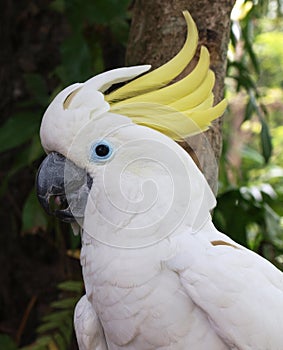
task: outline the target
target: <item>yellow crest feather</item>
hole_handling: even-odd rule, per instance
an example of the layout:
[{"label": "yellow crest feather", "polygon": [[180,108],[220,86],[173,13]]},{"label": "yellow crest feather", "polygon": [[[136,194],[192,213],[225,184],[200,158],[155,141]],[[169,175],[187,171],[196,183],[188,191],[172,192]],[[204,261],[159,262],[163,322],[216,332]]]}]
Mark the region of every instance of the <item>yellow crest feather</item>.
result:
[{"label": "yellow crest feather", "polygon": [[110,104],[111,112],[125,115],[132,119],[136,124],[147,126],[157,130],[177,141],[179,141],[191,135],[199,133],[207,129],[212,121],[222,115],[226,107],[226,101],[222,100],[220,103],[213,107],[213,95],[212,91],[215,81],[214,73],[209,69],[210,59],[208,50],[202,46],[201,48],[199,61],[195,67],[185,78],[170,85],[166,86],[170,82],[183,71],[192,59],[195,53],[198,42],[198,34],[196,26],[188,11],[183,12],[187,25],[187,37],[183,47],[178,54],[165,64],[158,68],[130,82],[118,89],[105,96],[106,101]]}]

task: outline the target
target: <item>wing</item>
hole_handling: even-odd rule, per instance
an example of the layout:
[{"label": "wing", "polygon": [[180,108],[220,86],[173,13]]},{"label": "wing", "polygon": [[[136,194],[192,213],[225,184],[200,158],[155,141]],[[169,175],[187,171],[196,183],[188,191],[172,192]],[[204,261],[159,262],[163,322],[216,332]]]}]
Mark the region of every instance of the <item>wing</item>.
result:
[{"label": "wing", "polygon": [[178,274],[181,282],[186,292],[201,309],[207,314],[212,326],[221,338],[232,348],[243,350],[249,349],[266,350],[282,350],[283,338],[283,274],[269,262],[258,255],[237,244],[224,235],[219,233],[214,228],[215,234],[202,232],[180,236],[175,243],[180,247],[178,254],[167,262],[167,266]]},{"label": "wing", "polygon": [[99,320],[94,310],[85,295],[80,300],[76,306],[75,310],[74,319],[75,330],[79,347],[80,350],[108,350],[103,330]]}]

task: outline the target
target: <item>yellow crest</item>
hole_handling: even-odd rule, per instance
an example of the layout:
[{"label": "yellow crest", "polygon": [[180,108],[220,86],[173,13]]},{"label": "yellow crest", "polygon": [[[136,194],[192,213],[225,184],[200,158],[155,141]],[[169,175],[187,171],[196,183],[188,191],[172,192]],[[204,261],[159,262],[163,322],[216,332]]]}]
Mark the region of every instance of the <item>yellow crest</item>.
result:
[{"label": "yellow crest", "polygon": [[191,135],[199,133],[207,129],[212,121],[222,115],[227,104],[225,99],[213,107],[214,98],[212,91],[214,85],[215,79],[214,73],[209,69],[210,59],[208,50],[203,45],[201,48],[199,61],[195,67],[186,77],[179,81],[170,85],[167,85],[183,71],[192,59],[196,51],[198,42],[198,34],[196,26],[188,11],[183,12],[187,25],[187,36],[183,47],[178,54],[165,64],[154,70],[128,83],[122,87],[106,95],[105,98],[110,105],[111,112],[128,116],[135,124],[144,125],[157,130],[177,141],[179,141]]}]

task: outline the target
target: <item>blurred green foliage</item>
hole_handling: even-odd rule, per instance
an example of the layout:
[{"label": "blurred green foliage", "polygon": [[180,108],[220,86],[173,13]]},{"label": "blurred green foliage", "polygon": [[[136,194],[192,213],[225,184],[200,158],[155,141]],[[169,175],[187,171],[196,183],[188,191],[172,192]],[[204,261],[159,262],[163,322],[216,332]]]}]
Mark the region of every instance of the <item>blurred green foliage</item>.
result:
[{"label": "blurred green foliage", "polygon": [[[235,240],[261,254],[282,269],[283,239],[283,159],[281,150],[283,146],[283,134],[282,123],[283,101],[282,83],[283,71],[283,52],[282,48],[283,36],[282,21],[278,21],[278,17],[282,18],[282,3],[278,1],[238,1],[239,8],[238,17],[233,19],[231,45],[229,55],[227,87],[227,92],[230,102],[230,108],[226,116],[228,122],[224,126],[224,141],[220,169],[220,191],[218,197],[218,205],[214,213],[214,221],[219,229],[227,233]],[[265,32],[269,27],[273,32]]]},{"label": "blurred green foliage", "polygon": [[73,310],[81,295],[83,288],[83,283],[80,281],[66,281],[58,285],[58,289],[64,294],[56,301],[51,304],[51,312],[47,315],[43,317],[41,325],[37,329],[37,338],[35,342],[21,349],[24,350],[42,350],[47,349],[54,350],[69,349],[73,333]]}]

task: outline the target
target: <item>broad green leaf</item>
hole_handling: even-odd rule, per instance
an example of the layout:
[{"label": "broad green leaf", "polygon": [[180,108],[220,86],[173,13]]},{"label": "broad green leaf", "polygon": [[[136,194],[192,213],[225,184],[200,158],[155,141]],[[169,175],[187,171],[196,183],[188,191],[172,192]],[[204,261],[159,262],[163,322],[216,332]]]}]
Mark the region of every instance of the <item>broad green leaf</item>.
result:
[{"label": "broad green leaf", "polygon": [[283,230],[280,224],[280,217],[269,205],[265,203],[264,205],[265,213],[264,211],[265,217],[266,229],[267,235],[273,244],[278,248],[282,250],[283,248]]},{"label": "broad green leaf", "polygon": [[49,5],[51,9],[55,10],[55,11],[60,13],[64,13],[65,9],[65,1],[63,0],[54,0],[49,4],[51,5]]},{"label": "broad green leaf", "polygon": [[0,348],[4,350],[17,350],[18,348],[15,342],[11,337],[6,334],[1,333],[0,336]]},{"label": "broad green leaf", "polygon": [[49,97],[47,87],[45,82],[43,78],[40,74],[32,73],[25,75],[25,79],[27,87],[30,93],[37,103],[38,102],[41,106],[45,107],[48,105],[49,101]]},{"label": "broad green leaf", "polygon": [[125,20],[119,19],[110,23],[110,28],[113,34],[113,35],[117,40],[119,42],[125,45],[126,46],[128,40],[129,28],[129,24]]},{"label": "broad green leaf", "polygon": [[40,140],[39,134],[35,134],[31,141],[31,143],[28,149],[28,153],[27,164],[31,164],[32,163],[36,160],[38,159],[45,154],[45,152],[42,147]]},{"label": "broad green leaf", "polygon": [[18,150],[18,151],[11,166],[9,171],[6,176],[3,180],[0,186],[0,197],[5,193],[10,178],[23,168],[27,166],[30,166],[33,162],[44,154],[44,151],[40,144],[39,137],[37,134],[31,139],[31,144],[27,147]]},{"label": "broad green leaf", "polygon": [[[87,1],[83,3],[79,2],[80,4],[80,13],[85,19],[87,18],[90,23],[93,23],[109,25],[109,22],[113,21],[118,18],[125,18],[130,1],[128,0],[97,0],[95,1]],[[78,1],[72,1],[73,6],[69,8],[72,19],[73,24],[75,14],[79,10],[77,9]]]},{"label": "broad green leaf", "polygon": [[74,233],[71,224],[69,227],[69,232],[68,230],[69,235],[69,239],[70,249],[71,251],[79,249],[81,246],[81,239],[80,234],[76,234],[76,236]]},{"label": "broad green leaf", "polygon": [[31,139],[34,135],[34,134],[38,133],[41,116],[31,112],[26,112],[24,113],[19,113],[12,116],[8,119],[0,129],[0,153],[16,147]]},{"label": "broad green leaf", "polygon": [[40,143],[39,136],[38,134],[35,134],[31,140],[31,143],[26,148],[20,149],[19,150],[16,156],[13,164],[8,174],[8,178],[9,177],[13,175],[17,172],[24,167],[31,165],[34,161],[41,157],[44,153],[44,151]]},{"label": "broad green leaf", "polygon": [[246,145],[241,150],[241,157],[245,159],[251,163],[253,163],[262,166],[264,163],[264,159],[262,155],[256,150]]},{"label": "broad green leaf", "polygon": [[75,33],[65,40],[61,46],[62,65],[56,68],[56,72],[62,80],[64,85],[68,85],[72,83],[77,82],[84,81],[92,75],[92,60],[89,48],[84,38],[81,33]]},{"label": "broad green leaf", "polygon": [[25,232],[29,232],[33,233],[37,232],[39,228],[46,229],[47,225],[47,219],[45,214],[39,203],[35,193],[35,192],[34,188],[30,193],[24,205],[23,211],[22,214],[22,231]]},{"label": "broad green leaf", "polygon": [[240,192],[239,189],[232,189],[219,196],[217,201],[218,203],[216,208],[214,212],[214,222],[216,225],[216,227],[236,241],[242,245],[247,246],[246,226],[249,221],[249,215],[245,207],[246,201],[244,201]]}]

